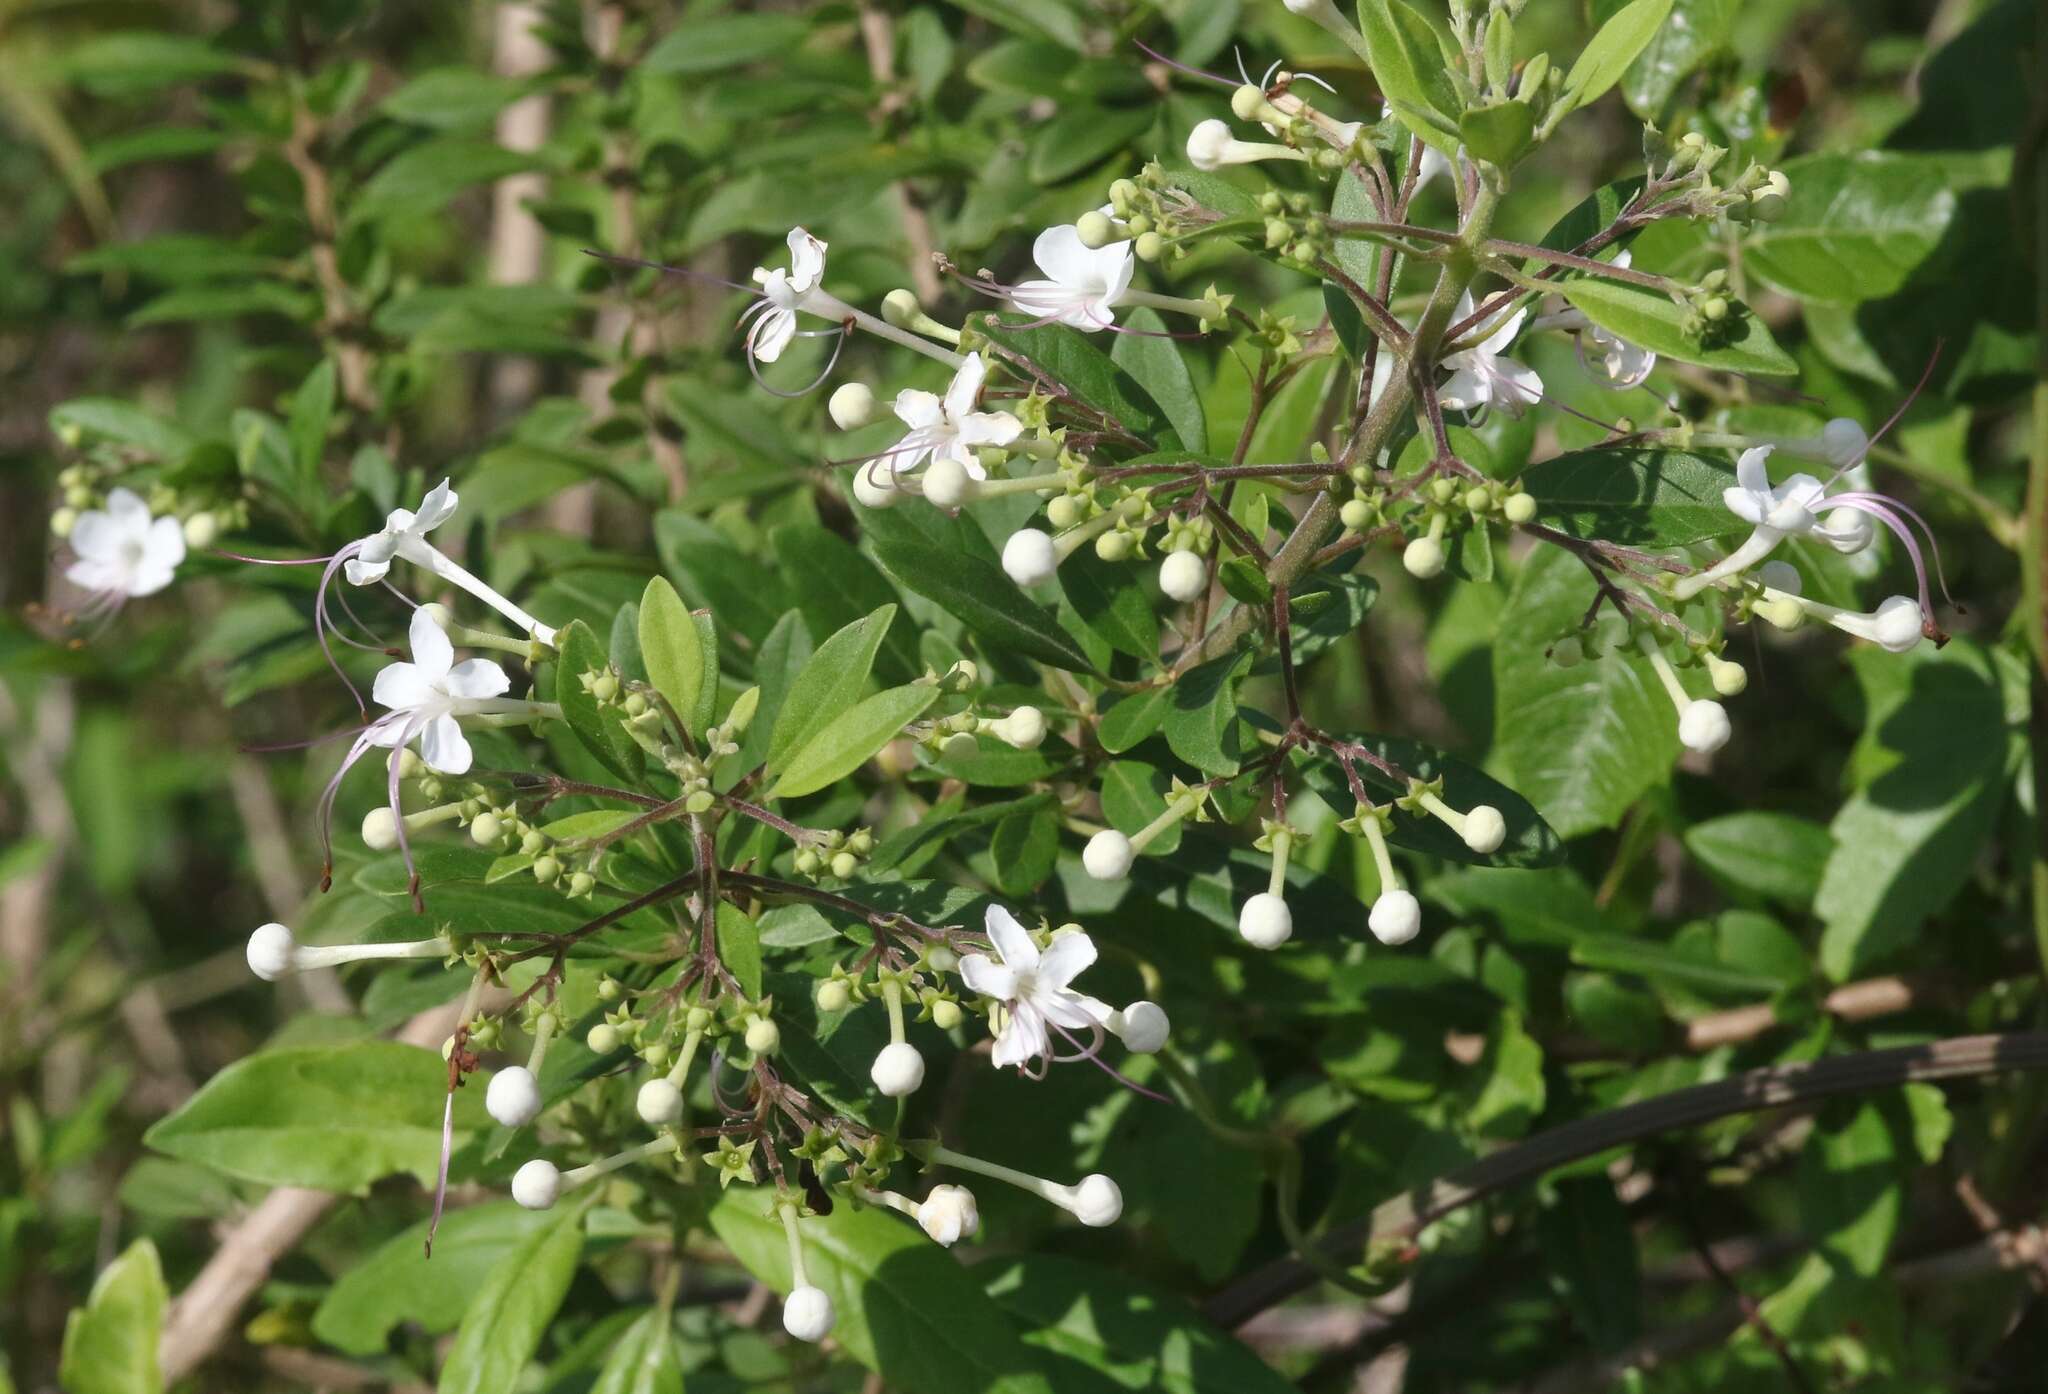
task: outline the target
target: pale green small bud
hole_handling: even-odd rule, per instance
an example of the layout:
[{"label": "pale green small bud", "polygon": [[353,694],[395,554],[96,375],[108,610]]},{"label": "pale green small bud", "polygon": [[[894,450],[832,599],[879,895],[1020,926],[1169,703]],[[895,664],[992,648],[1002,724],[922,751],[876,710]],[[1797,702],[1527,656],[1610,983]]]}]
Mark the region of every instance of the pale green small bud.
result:
[{"label": "pale green small bud", "polygon": [[957,1003],[948,999],[942,999],[932,1005],[931,1014],[932,1023],[942,1030],[951,1030],[959,1024],[962,1018],[962,1010]]},{"label": "pale green small bud", "polygon": [[748,1049],[758,1055],[773,1054],[779,1047],[779,1030],[773,1021],[763,1018],[757,1018],[747,1028],[744,1039]]},{"label": "pale green small bud", "polygon": [[1047,519],[1056,530],[1064,530],[1078,524],[1082,519],[1083,506],[1081,500],[1071,495],[1062,495],[1051,499],[1047,506]]},{"label": "pale green small bud", "polygon": [[858,871],[860,863],[858,858],[850,852],[842,851],[833,856],[830,867],[831,873],[835,878],[843,880],[851,879]]},{"label": "pale green small bud", "polygon": [[836,1012],[844,1009],[850,1004],[850,991],[843,981],[832,979],[821,983],[816,990],[815,997],[818,1008],[826,1012]]},{"label": "pale green small bud", "polygon": [[1534,520],[1538,511],[1538,501],[1530,494],[1524,491],[1512,494],[1504,501],[1503,512],[1509,522],[1517,524],[1526,524]]},{"label": "pale green small bud", "polygon": [[1102,561],[1114,563],[1126,560],[1132,552],[1132,542],[1128,534],[1115,530],[1104,533],[1097,538],[1094,545],[1096,553]]},{"label": "pale green small bud", "polygon": [[586,1046],[597,1055],[609,1055],[618,1050],[622,1043],[621,1034],[617,1028],[609,1023],[601,1023],[591,1028],[586,1037]]},{"label": "pale green small bud", "polygon": [[553,856],[544,854],[535,860],[532,869],[534,877],[540,884],[547,885],[556,881],[561,873],[560,862]]},{"label": "pale green small bud", "polygon": [[1362,531],[1371,525],[1376,511],[1363,499],[1353,498],[1345,503],[1340,510],[1340,521],[1345,528],[1355,532]]},{"label": "pale green small bud", "polygon": [[568,894],[573,897],[588,896],[595,888],[596,880],[589,872],[577,871],[571,875],[568,884]]},{"label": "pale green small bud", "polygon": [[1077,234],[1083,245],[1092,249],[1099,249],[1117,240],[1118,230],[1110,218],[1097,210],[1090,210],[1079,217],[1076,222]]},{"label": "pale green small bud", "polygon": [[1165,241],[1155,232],[1147,232],[1135,239],[1134,250],[1139,259],[1148,263],[1157,261],[1165,249]]},{"label": "pale green small bud", "polygon": [[494,812],[487,811],[479,814],[472,820],[469,833],[476,844],[487,847],[495,845],[501,841],[504,835],[504,828],[498,815]]},{"label": "pale green small bud", "polygon": [[52,535],[60,539],[68,537],[75,526],[79,511],[70,507],[59,507],[51,516],[50,527]]}]

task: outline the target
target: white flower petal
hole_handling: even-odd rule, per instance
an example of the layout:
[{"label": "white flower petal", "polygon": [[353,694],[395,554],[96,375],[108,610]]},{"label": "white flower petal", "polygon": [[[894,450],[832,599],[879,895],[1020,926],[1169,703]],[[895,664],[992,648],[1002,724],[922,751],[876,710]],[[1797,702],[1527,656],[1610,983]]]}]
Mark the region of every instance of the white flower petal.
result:
[{"label": "white flower petal", "polygon": [[[1453,359],[1465,359],[1467,355],[1460,354],[1445,360],[1446,365],[1456,368],[1440,387],[1438,393],[1440,403],[1445,410],[1473,411],[1492,400],[1488,382],[1476,368],[1453,363]],[[1390,356],[1382,354],[1383,360]]]},{"label": "white flower petal", "polygon": [[1746,450],[1739,456],[1736,468],[1737,483],[1742,488],[1754,494],[1768,497],[1771,492],[1766,463],[1773,450],[1773,446],[1763,445]]},{"label": "white flower petal", "polygon": [[1015,972],[982,954],[974,953],[961,956],[959,969],[963,982],[973,991],[1000,1001],[1008,1002],[1016,996],[1018,983]]},{"label": "white flower petal", "polygon": [[1764,517],[1764,510],[1755,493],[1743,488],[1730,486],[1723,491],[1724,506],[1734,515],[1752,524],[1762,524]]},{"label": "white flower petal", "polygon": [[944,397],[942,405],[946,418],[957,421],[973,412],[986,376],[986,365],[979,352],[970,352],[956,372]]},{"label": "white flower petal", "polygon": [[150,525],[144,542],[140,566],[152,569],[172,570],[184,561],[187,553],[187,546],[182,525],[176,517],[167,516],[156,520]]},{"label": "white flower petal", "polygon": [[390,560],[365,561],[358,557],[349,559],[344,565],[344,574],[350,584],[360,586],[373,584],[382,579],[390,572]]},{"label": "white flower petal", "polygon": [[1049,1052],[1049,1040],[1044,1021],[1029,1004],[1017,1004],[1012,1007],[1007,1024],[997,1039],[992,1054],[992,1061],[999,1068],[1024,1064]]},{"label": "white flower petal", "polygon": [[500,696],[510,688],[510,678],[498,663],[489,659],[472,658],[454,666],[440,684],[443,690],[452,697],[472,699],[485,699]]},{"label": "white flower petal", "polygon": [[1492,400],[1494,405],[1517,418],[1530,406],[1541,399],[1543,387],[1541,377],[1534,369],[1507,359],[1496,359],[1492,381]]},{"label": "white flower petal", "polygon": [[925,429],[942,425],[945,418],[945,408],[940,398],[931,392],[915,389],[902,389],[895,397],[892,408],[899,420],[913,429]]},{"label": "white flower petal", "polygon": [[410,530],[416,534],[424,534],[438,527],[454,514],[459,498],[450,486],[450,480],[445,479],[431,490],[424,498]]},{"label": "white flower petal", "polygon": [[1009,911],[999,905],[991,904],[985,915],[985,930],[1005,966],[1020,974],[1037,972],[1040,962],[1039,950],[1026,929]]},{"label": "white flower petal", "polygon": [[429,720],[420,732],[420,756],[430,768],[444,774],[459,775],[467,772],[472,762],[472,752],[459,724],[452,715],[444,713]]},{"label": "white flower petal", "polygon": [[125,487],[117,487],[109,492],[105,512],[125,535],[141,535],[150,524],[151,516],[148,506],[140,496]]},{"label": "white flower petal", "polygon": [[802,292],[814,289],[821,281],[826,259],[827,244],[799,227],[791,230],[785,239],[791,255],[790,281],[793,289]]},{"label": "white flower petal", "polygon": [[110,563],[117,554],[123,534],[120,526],[108,513],[97,510],[89,510],[78,515],[67,540],[74,554],[81,559]]},{"label": "white flower petal", "polygon": [[1040,987],[1056,990],[1064,989],[1080,973],[1096,961],[1097,949],[1086,933],[1068,933],[1055,938],[1045,951],[1038,965],[1036,976]]},{"label": "white flower petal", "polygon": [[796,331],[796,316],[793,310],[778,306],[767,311],[756,323],[747,341],[749,351],[757,361],[767,363],[775,362],[793,339]]},{"label": "white flower petal", "polygon": [[397,711],[414,710],[438,698],[433,681],[415,663],[395,662],[381,669],[374,680],[372,696],[380,704]]}]

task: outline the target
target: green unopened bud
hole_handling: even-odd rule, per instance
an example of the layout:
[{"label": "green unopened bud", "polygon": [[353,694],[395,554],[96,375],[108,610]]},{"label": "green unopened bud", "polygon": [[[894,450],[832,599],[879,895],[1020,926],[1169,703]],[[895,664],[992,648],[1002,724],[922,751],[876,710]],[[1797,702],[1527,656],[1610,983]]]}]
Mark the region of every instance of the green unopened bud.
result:
[{"label": "green unopened bud", "polygon": [[485,811],[477,815],[470,824],[470,834],[474,842],[480,846],[493,846],[503,839],[505,831],[501,820],[495,812]]},{"label": "green unopened bud", "polygon": [[1476,514],[1488,511],[1493,503],[1491,493],[1483,486],[1476,485],[1467,489],[1463,498],[1463,504],[1468,511]]},{"label": "green unopened bud", "polygon": [[1163,238],[1155,232],[1147,232],[1135,238],[1134,247],[1135,253],[1140,260],[1150,263],[1158,260],[1166,246]]},{"label": "green unopened bud", "polygon": [[802,848],[796,854],[793,861],[794,868],[800,875],[809,876],[816,874],[821,863],[821,859],[816,851],[809,848]]},{"label": "green unopened bud", "polygon": [[556,881],[562,872],[559,861],[553,855],[542,855],[535,860],[532,867],[533,876],[540,884],[547,885]]},{"label": "green unopened bud", "polygon": [[1584,658],[1584,650],[1582,642],[1575,636],[1568,636],[1557,641],[1549,651],[1549,660],[1562,669],[1569,669],[1577,666]]},{"label": "green unopened bud", "polygon": [[649,710],[649,703],[643,694],[635,692],[628,695],[623,704],[623,709],[626,716],[630,718],[637,718]]},{"label": "green unopened bud", "polygon": [[608,975],[600,979],[597,989],[597,994],[600,1000],[607,1003],[617,1002],[622,996],[624,991],[622,984]]},{"label": "green unopened bud", "polygon": [[1347,501],[1340,509],[1340,521],[1345,528],[1355,532],[1362,531],[1372,524],[1375,513],[1374,508],[1363,499],[1354,498]]},{"label": "green unopened bud", "polygon": [[835,878],[843,880],[851,879],[859,869],[859,859],[850,851],[841,851],[833,856],[830,866],[831,873]]},{"label": "green unopened bud", "polygon": [[1101,560],[1112,563],[1124,561],[1130,556],[1132,549],[1132,541],[1129,535],[1120,531],[1113,530],[1101,534],[1096,540],[1094,546],[1097,555]]},{"label": "green unopened bud", "polygon": [[715,797],[709,790],[697,789],[686,797],[684,805],[686,812],[694,815],[708,812],[715,802]]},{"label": "green unopened bud", "polygon": [[585,871],[577,871],[570,876],[567,889],[569,895],[573,897],[587,896],[594,891],[596,883],[594,876]]},{"label": "green unopened bud", "polygon": [[1048,522],[1057,530],[1064,530],[1076,525],[1082,520],[1083,508],[1081,500],[1071,495],[1061,495],[1052,499],[1047,506]]},{"label": "green unopened bud", "polygon": [[931,1010],[931,1021],[942,1030],[951,1030],[959,1024],[962,1018],[962,1010],[957,1003],[949,999],[941,999],[933,1004]]},{"label": "green unopened bud", "polygon": [[850,992],[845,982],[837,979],[832,979],[819,984],[815,994],[816,1004],[821,1011],[836,1012],[846,1008],[850,1001]]},{"label": "green unopened bud", "polygon": [[68,537],[75,526],[79,511],[70,507],[61,507],[54,511],[51,517],[50,527],[52,535],[60,539]]},{"label": "green unopened bud", "polygon": [[621,1048],[622,1038],[618,1028],[609,1023],[600,1023],[590,1029],[586,1037],[586,1045],[593,1053],[601,1056],[611,1054]]},{"label": "green unopened bud", "polygon": [[1722,296],[1711,296],[1700,307],[1701,314],[1709,321],[1716,322],[1724,320],[1730,311],[1729,302]]},{"label": "green unopened bud", "polygon": [[1524,491],[1511,494],[1503,503],[1503,513],[1509,522],[1517,524],[1526,524],[1534,520],[1538,512],[1538,503],[1534,496]]},{"label": "green unopened bud", "polygon": [[773,1054],[779,1047],[779,1030],[773,1021],[763,1018],[756,1018],[747,1028],[744,1038],[747,1048],[757,1055]]},{"label": "green unopened bud", "polygon": [[1076,228],[1079,239],[1083,245],[1092,249],[1098,249],[1118,240],[1118,230],[1110,218],[1097,210],[1090,210],[1076,219]]}]

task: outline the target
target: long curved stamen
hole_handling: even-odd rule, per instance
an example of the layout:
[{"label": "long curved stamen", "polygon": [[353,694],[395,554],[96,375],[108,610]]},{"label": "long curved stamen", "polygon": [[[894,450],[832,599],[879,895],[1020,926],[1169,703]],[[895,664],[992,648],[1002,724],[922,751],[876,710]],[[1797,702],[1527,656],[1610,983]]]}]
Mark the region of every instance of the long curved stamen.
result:
[{"label": "long curved stamen", "polygon": [[770,394],[780,398],[792,400],[807,396],[816,391],[830,377],[843,350],[847,336],[843,327],[818,331],[799,331],[800,337],[836,336],[833,350],[824,367],[813,381],[803,389],[792,391],[776,388],[763,379],[752,350],[752,335],[749,336],[747,359],[748,369],[756,384]]},{"label": "long curved stamen", "polygon": [[332,815],[342,782],[350,770],[373,745],[371,736],[386,728],[391,718],[384,716],[355,730],[355,739],[336,772],[325,787],[316,806],[316,820],[320,833],[323,856],[321,886],[323,893],[331,888],[333,864],[332,847]]},{"label": "long curved stamen", "polygon": [[758,289],[691,268],[637,258],[626,257],[585,248],[582,253],[597,260],[620,266],[626,266],[657,271],[720,286],[755,296],[762,294]]},{"label": "long curved stamen", "polygon": [[1215,83],[1226,88],[1234,88],[1239,85],[1227,78],[1180,62],[1167,56],[1152,48],[1142,40],[1134,38],[1132,42],[1150,58],[1185,75]]},{"label": "long curved stamen", "polygon": [[[1861,512],[1878,520],[1897,536],[1908,553],[1916,573],[1919,598],[1924,611],[1931,617],[1932,608],[1927,569],[1916,536],[1895,510],[1903,511],[1925,530],[1926,521],[1904,504],[1884,496],[1857,493],[1836,496],[1822,501],[1822,508],[1842,507]],[[1952,608],[1958,608],[1941,575],[1937,550],[1936,555],[1936,575],[1944,598]],[[1927,538],[1930,548],[1936,546],[1930,529]]]},{"label": "long curved stamen", "polygon": [[[1162,1103],[1171,1104],[1172,1100],[1166,1096],[1145,1087],[1132,1080],[1102,1059],[1096,1050],[1091,1050],[1081,1057],[1087,1059],[1122,1086],[1140,1095]],[[1050,1027],[1079,1048],[1080,1042],[1067,1029],[1057,1023],[1049,1022]]]},{"label": "long curved stamen", "polygon": [[398,844],[408,876],[408,894],[415,913],[425,913],[419,875],[411,850],[400,795],[400,783],[403,761],[401,753],[412,738],[424,728],[424,720],[414,719],[406,722],[402,736],[393,750],[393,758],[388,761],[387,799],[394,819]]},{"label": "long curved stamen", "polygon": [[1827,482],[1831,484],[1845,472],[1863,460],[1871,449],[1894,427],[1925,389],[1939,360],[1946,340],[1937,338],[1927,363],[1915,385],[1866,443],[1863,451],[1854,458],[1840,466]]},{"label": "long curved stamen", "polygon": [[335,658],[327,637],[330,630],[335,629],[327,613],[327,597],[334,577],[348,561],[361,551],[364,543],[359,540],[340,549],[330,558],[322,573],[316,594],[315,609],[316,636],[329,666],[342,681],[358,707],[359,715],[367,717],[367,707],[360,692]]}]

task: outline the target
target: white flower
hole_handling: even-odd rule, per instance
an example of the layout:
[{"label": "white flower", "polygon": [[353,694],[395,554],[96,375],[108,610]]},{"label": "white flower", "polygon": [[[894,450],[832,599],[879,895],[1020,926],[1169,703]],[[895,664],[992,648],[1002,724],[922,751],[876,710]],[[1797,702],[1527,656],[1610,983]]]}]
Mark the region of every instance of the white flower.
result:
[{"label": "white flower", "polygon": [[561,1174],[554,1164],[544,1159],[534,1159],[523,1164],[515,1174],[511,1184],[511,1194],[517,1205],[532,1210],[544,1210],[554,1206],[561,1189]]},{"label": "white flower", "polygon": [[374,700],[393,710],[393,716],[381,718],[367,735],[370,744],[396,748],[419,736],[421,758],[431,769],[454,776],[468,772],[473,755],[455,717],[462,703],[498,697],[509,688],[509,678],[496,662],[473,658],[456,665],[451,642],[425,607],[415,611],[409,632],[413,661],[390,664],[378,673],[373,689]]},{"label": "white flower", "polygon": [[1042,954],[1028,932],[1007,910],[991,904],[984,924],[1001,962],[977,952],[962,956],[959,972],[969,989],[1003,1003],[1006,1019],[993,1049],[993,1062],[998,1068],[1026,1064],[1052,1051],[1048,1025],[1072,1030],[1088,1029],[1100,1023],[1083,997],[1069,988],[1073,979],[1096,960],[1096,948],[1087,934],[1077,932],[1058,935]]},{"label": "white flower", "polygon": [[486,1109],[496,1122],[510,1128],[521,1128],[539,1114],[543,1100],[533,1074],[523,1066],[513,1066],[497,1072],[490,1081],[486,1095]]},{"label": "white flower", "polygon": [[886,456],[897,474],[917,471],[926,461],[954,461],[974,480],[984,479],[986,474],[973,450],[980,445],[1006,446],[1022,432],[1022,423],[1009,412],[981,412],[974,410],[986,376],[986,364],[978,353],[970,353],[957,371],[943,398],[927,391],[907,389],[898,393],[893,408],[898,418],[911,429]]},{"label": "white flower", "polygon": [[1737,461],[1737,485],[1723,489],[1724,504],[1734,515],[1756,526],[1769,528],[1780,534],[1804,534],[1817,526],[1816,511],[1825,493],[1825,486],[1811,474],[1796,473],[1775,488],[1769,483],[1766,462],[1774,448],[1766,444],[1744,451]]},{"label": "white flower", "polygon": [[1190,134],[1186,148],[1190,163],[1199,171],[1210,172],[1227,165],[1250,163],[1269,159],[1306,160],[1306,153],[1284,145],[1241,141],[1234,138],[1227,123],[1213,118],[1199,123]]},{"label": "white flower", "polygon": [[925,1073],[925,1064],[920,1053],[908,1042],[898,1041],[885,1047],[871,1064],[871,1079],[879,1091],[887,1097],[903,1097],[916,1091],[922,1084]]},{"label": "white flower", "polygon": [[874,420],[877,414],[877,404],[872,390],[865,384],[856,381],[846,383],[836,389],[828,401],[828,413],[838,428],[847,431],[856,430]]},{"label": "white flower", "polygon": [[829,1333],[836,1321],[836,1312],[829,1296],[820,1288],[808,1284],[795,1288],[786,1300],[783,1312],[784,1329],[798,1340],[815,1343]]},{"label": "white flower", "polygon": [[[1501,356],[1520,330],[1526,311],[1518,310],[1498,323],[1476,346],[1443,357],[1442,366],[1452,371],[1439,390],[1439,400],[1445,409],[1470,412],[1494,406],[1517,418],[1542,395],[1542,380],[1534,370]],[[1476,306],[1469,291],[1460,296],[1453,322],[1461,322],[1471,316]]]},{"label": "white flower", "polygon": [[1108,1026],[1120,1035],[1127,1049],[1138,1054],[1154,1054],[1165,1045],[1170,1033],[1170,1021],[1163,1008],[1147,1000],[1138,1000],[1114,1015]]},{"label": "white flower", "polygon": [[789,270],[756,268],[752,277],[762,288],[761,298],[742,316],[741,323],[752,317],[755,321],[746,334],[746,348],[757,362],[775,362],[796,334],[797,310],[809,308],[810,294],[820,288],[828,245],[801,228],[793,228],[785,238],[792,258]]},{"label": "white flower", "polygon": [[917,1206],[916,1217],[919,1225],[931,1239],[943,1246],[950,1246],[961,1239],[973,1237],[979,1230],[978,1205],[974,1196],[967,1188],[952,1184],[940,1184]]},{"label": "white flower", "polygon": [[183,529],[176,517],[153,518],[145,501],[131,490],[117,487],[109,492],[105,510],[86,510],[74,519],[67,539],[76,558],[65,571],[66,579],[75,586],[111,601],[147,596],[166,587],[186,555],[187,544]]},{"label": "white flower", "polygon": [[1894,595],[1882,602],[1874,612],[1862,613],[1788,595],[1805,613],[1849,634],[1878,644],[1891,652],[1902,653],[1915,648],[1924,636],[1924,613],[1919,603],[1910,596]]},{"label": "white flower", "polygon": [[456,510],[459,498],[445,479],[426,494],[418,510],[396,509],[389,513],[383,530],[362,540],[343,570],[350,584],[366,586],[382,579],[388,574],[393,557],[400,557],[419,565],[430,565],[423,554],[432,550],[424,541],[425,535],[442,525]]},{"label": "white flower", "polygon": [[[1011,302],[1022,312],[1059,322],[1087,332],[1101,331],[1114,323],[1114,308],[1132,280],[1134,265],[1131,240],[1120,240],[1093,249],[1084,243],[1077,224],[1051,227],[1040,233],[1034,243],[1033,258],[1044,279],[1024,281],[1011,290]],[[1098,212],[1107,215],[1112,211],[1106,206]]]},{"label": "white flower", "polygon": [[1104,1227],[1115,1223],[1120,1216],[1123,1202],[1120,1189],[1113,1179],[1103,1174],[1095,1173],[1087,1176],[1073,1186],[1052,1188],[1046,1197],[1065,1208],[1084,1224],[1093,1227]]},{"label": "white flower", "polygon": [[[1625,390],[1640,386],[1654,369],[1657,359],[1656,353],[1626,340],[1606,329],[1587,320],[1578,311],[1567,311],[1569,317],[1584,323],[1575,336],[1579,361],[1598,386],[1611,390]],[[1616,255],[1610,264],[1626,270],[1631,264],[1631,254],[1625,250]]]},{"label": "white flower", "polygon": [[1727,744],[1733,730],[1725,709],[1719,702],[1709,699],[1696,699],[1687,703],[1679,713],[1678,732],[1682,745],[1698,753],[1710,754]]},{"label": "white flower", "polygon": [[252,932],[244,952],[253,974],[266,981],[275,981],[288,973],[367,960],[431,958],[446,957],[449,943],[439,936],[421,940],[301,947],[289,927],[272,921]]},{"label": "white flower", "polygon": [[1477,854],[1488,855],[1498,850],[1505,840],[1506,828],[1503,815],[1491,805],[1479,805],[1470,810],[1465,816],[1461,834],[1468,848]]}]

